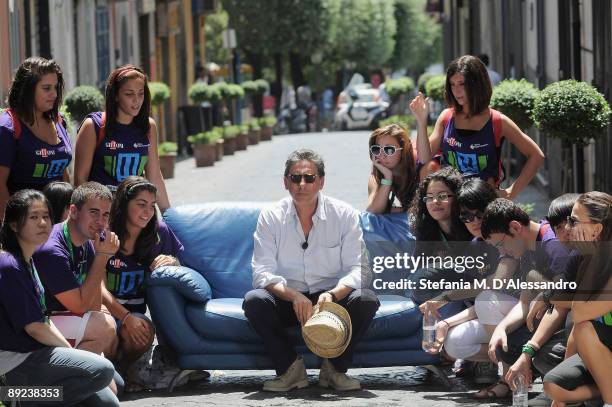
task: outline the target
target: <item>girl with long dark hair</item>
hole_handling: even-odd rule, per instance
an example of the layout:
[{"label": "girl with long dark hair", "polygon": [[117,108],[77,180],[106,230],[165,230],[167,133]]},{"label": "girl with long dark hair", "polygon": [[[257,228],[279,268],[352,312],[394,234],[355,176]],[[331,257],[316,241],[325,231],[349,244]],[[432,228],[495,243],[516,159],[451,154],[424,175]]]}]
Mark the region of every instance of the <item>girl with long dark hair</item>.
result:
[{"label": "girl with long dark hair", "polygon": [[123,357],[126,362],[132,361],[148,350],[153,341],[155,331],[151,322],[145,315],[146,309],[146,280],[151,271],[161,266],[180,265],[178,258],[183,246],[166,224],[157,218],[155,206],[157,193],[156,186],[143,177],[130,176],[119,185],[111,208],[110,219],[110,229],[117,234],[121,243],[120,249],[107,265],[106,291],[103,295],[104,303],[118,323],[118,330]]},{"label": "girl with long dark hair", "polygon": [[30,57],[23,62],[17,70],[9,92],[8,101],[9,108],[0,116],[0,220],[3,215],[5,205],[10,195],[19,190],[30,188],[40,190],[50,182],[58,180],[70,180],[66,169],[72,158],[72,145],[63,119],[59,113],[63,95],[64,83],[61,69],[55,61],[39,57]]},{"label": "girl with long dark hair", "polygon": [[95,181],[107,186],[112,191],[116,190],[118,184],[129,176],[143,175],[156,186],[158,206],[163,211],[170,206],[163,178],[160,171],[157,144],[157,125],[151,117],[151,97],[146,76],[142,70],[132,65],[126,65],[112,71],[106,84],[105,112],[93,112],[87,116],[80,128],[77,136],[75,160],[75,185],[77,186],[87,181]]}]

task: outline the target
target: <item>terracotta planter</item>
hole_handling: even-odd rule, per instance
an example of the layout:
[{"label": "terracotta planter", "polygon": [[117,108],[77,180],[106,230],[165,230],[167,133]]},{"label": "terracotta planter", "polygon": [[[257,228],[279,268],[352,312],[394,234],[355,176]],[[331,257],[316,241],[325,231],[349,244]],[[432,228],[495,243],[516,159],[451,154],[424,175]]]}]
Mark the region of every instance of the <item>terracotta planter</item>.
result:
[{"label": "terracotta planter", "polygon": [[236,138],[226,138],[228,139],[224,139],[223,147],[223,151],[224,155],[232,155],[235,153],[236,147]]},{"label": "terracotta planter", "polygon": [[263,126],[262,128],[261,126],[260,136],[260,140],[263,141],[270,141],[272,138],[273,132],[273,128],[269,126]]},{"label": "terracotta planter", "polygon": [[219,161],[223,159],[224,151],[224,140],[222,139],[218,139],[216,142],[216,161]]},{"label": "terracotta planter", "polygon": [[172,154],[160,155],[159,157],[160,169],[164,179],[169,179],[174,177],[174,169],[176,157],[176,153],[170,153]]},{"label": "terracotta planter", "polygon": [[249,145],[254,145],[259,143],[260,141],[260,131],[258,130],[249,130],[248,137],[249,141]]},{"label": "terracotta planter", "polygon": [[210,144],[192,144],[194,159],[195,157],[196,167],[213,166],[216,158],[216,145]]},{"label": "terracotta planter", "polygon": [[240,133],[236,138],[236,150],[246,150],[249,143],[249,140],[248,133]]}]

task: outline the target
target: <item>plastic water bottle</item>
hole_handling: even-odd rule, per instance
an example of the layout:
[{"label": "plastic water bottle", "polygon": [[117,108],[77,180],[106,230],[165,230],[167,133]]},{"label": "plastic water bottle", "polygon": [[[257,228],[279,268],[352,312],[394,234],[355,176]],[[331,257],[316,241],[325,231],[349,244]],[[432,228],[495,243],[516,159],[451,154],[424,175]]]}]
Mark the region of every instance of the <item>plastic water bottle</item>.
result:
[{"label": "plastic water bottle", "polygon": [[528,407],[528,390],[526,385],[526,381],[524,375],[519,374],[514,378],[513,382],[515,389],[513,392],[513,402],[512,407]]},{"label": "plastic water bottle", "polygon": [[436,349],[436,331],[437,319],[435,315],[431,311],[427,311],[423,316],[423,334],[422,345],[422,349],[429,352]]}]

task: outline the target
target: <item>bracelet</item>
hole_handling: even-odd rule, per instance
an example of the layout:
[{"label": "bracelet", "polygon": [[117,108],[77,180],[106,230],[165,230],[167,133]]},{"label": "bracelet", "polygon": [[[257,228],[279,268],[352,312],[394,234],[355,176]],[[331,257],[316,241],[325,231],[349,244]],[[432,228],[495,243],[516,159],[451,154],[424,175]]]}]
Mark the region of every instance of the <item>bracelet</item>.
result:
[{"label": "bracelet", "polygon": [[522,346],[521,353],[523,353],[528,354],[531,358],[535,357],[536,351],[532,345],[528,343],[527,343]]},{"label": "bracelet", "polygon": [[113,257],[115,255],[114,253],[99,251],[98,250],[95,254],[96,256],[99,255],[104,255],[109,257]]},{"label": "bracelet", "polygon": [[444,322],[449,328],[450,326],[450,324],[445,320],[440,320],[439,323],[440,323]]},{"label": "bracelet", "polygon": [[391,186],[393,184],[392,180],[384,178],[381,178],[380,183],[385,186]]},{"label": "bracelet", "polygon": [[332,299],[333,302],[337,302],[338,300],[335,294],[331,291],[326,291],[326,293],[329,293],[331,295]]},{"label": "bracelet", "polygon": [[121,322],[122,326],[128,317],[129,315],[130,317],[131,313],[129,310],[125,315],[121,320]]}]

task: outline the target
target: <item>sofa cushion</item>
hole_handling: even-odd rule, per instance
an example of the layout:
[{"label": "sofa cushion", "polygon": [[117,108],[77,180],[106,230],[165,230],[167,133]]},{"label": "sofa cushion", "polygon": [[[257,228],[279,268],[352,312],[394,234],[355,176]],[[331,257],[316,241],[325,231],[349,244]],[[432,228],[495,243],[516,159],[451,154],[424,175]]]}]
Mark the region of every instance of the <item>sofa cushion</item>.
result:
[{"label": "sofa cushion", "polygon": [[260,211],[269,203],[253,202],[218,202],[214,203],[187,205],[169,208],[164,215],[164,219],[186,248],[181,256],[181,263],[202,273],[210,285],[213,298],[242,298],[252,287],[252,271],[251,264],[253,249],[253,236]]},{"label": "sofa cushion", "polygon": [[[242,310],[242,298],[223,298],[209,300],[204,304],[190,304],[186,306],[186,316],[192,326],[199,334],[208,339],[222,341],[231,341],[247,343],[259,343],[261,339],[248,322]],[[382,296],[381,305],[363,340],[387,340],[395,338],[401,338],[410,336],[421,329],[421,313],[413,302],[409,299],[397,296]],[[298,336],[300,331],[296,328],[291,330],[290,336]]]}]

